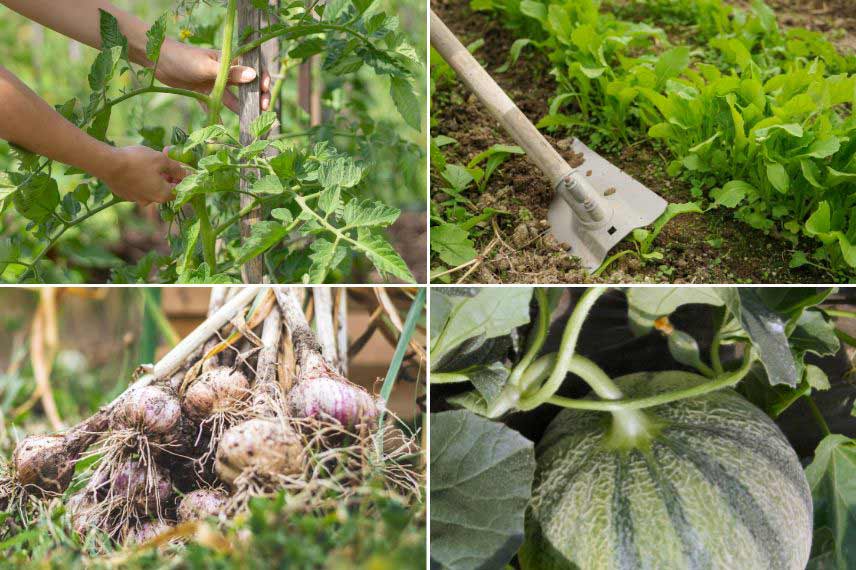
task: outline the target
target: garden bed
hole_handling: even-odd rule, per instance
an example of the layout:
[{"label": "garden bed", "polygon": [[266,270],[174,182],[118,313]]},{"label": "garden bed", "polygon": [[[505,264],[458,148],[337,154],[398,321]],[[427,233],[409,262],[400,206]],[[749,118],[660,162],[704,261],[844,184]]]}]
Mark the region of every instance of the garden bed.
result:
[{"label": "garden bed", "polygon": [[[483,193],[470,189],[466,195],[480,209],[491,208],[508,213],[495,216],[496,224],[484,223],[469,234],[479,255],[475,263],[442,276],[437,280],[492,283],[662,282],[685,283],[823,283],[833,278],[826,272],[808,265],[793,269],[789,266],[796,247],[774,234],[754,229],[735,219],[732,210],[720,209],[700,214],[680,215],[667,224],[655,243],[655,249],[663,254],[663,260],[643,262],[635,255],[624,256],[597,278],[587,274],[549,235],[546,216],[554,191],[534,165],[524,155],[511,155],[494,174]],[[484,42],[474,54],[533,123],[545,116],[557,89],[546,56],[528,46],[518,61],[505,72],[496,72],[506,61],[516,36],[501,23],[497,13],[474,13],[466,2],[439,0],[432,2],[432,8],[466,46],[482,38]],[[513,144],[512,140],[459,81],[436,81],[432,101],[432,136],[444,135],[458,141],[441,147],[447,164],[465,164],[494,144]],[[671,203],[695,201],[689,183],[665,173],[671,159],[667,148],[644,136],[631,145],[600,144],[594,149]],[[852,30],[856,25],[856,17],[846,16],[846,10],[834,10],[831,3],[806,13],[797,0],[774,2],[780,24],[806,26],[826,33],[844,51],[853,43],[852,34],[830,32],[837,29]],[[432,197],[434,213],[443,215],[444,183],[435,165],[432,169]],[[558,150],[569,159],[567,131],[557,132],[557,138],[541,130]],[[687,31],[665,23],[645,20],[651,25],[663,27],[676,45]],[[449,270],[434,258],[431,266],[434,277]],[[628,238],[611,253],[636,247]]]}]

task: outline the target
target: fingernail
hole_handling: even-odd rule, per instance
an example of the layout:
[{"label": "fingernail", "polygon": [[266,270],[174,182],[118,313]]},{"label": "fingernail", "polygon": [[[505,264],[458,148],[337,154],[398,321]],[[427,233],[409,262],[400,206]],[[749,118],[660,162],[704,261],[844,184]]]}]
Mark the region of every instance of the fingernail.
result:
[{"label": "fingernail", "polygon": [[249,68],[243,70],[241,74],[241,80],[246,81],[251,81],[256,78],[257,74],[255,70]]}]

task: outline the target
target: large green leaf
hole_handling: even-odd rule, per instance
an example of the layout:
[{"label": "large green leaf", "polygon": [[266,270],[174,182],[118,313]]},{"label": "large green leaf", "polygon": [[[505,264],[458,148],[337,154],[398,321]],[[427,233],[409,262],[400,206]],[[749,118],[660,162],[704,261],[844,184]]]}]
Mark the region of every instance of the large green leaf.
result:
[{"label": "large green leaf", "polygon": [[493,402],[499,395],[504,387],[510,373],[509,369],[500,362],[494,362],[488,365],[476,367],[475,369],[468,371],[468,375],[473,385],[487,403]]},{"label": "large green leaf", "polygon": [[345,223],[348,228],[353,228],[367,226],[376,226],[385,227],[395,222],[400,214],[400,210],[396,208],[390,207],[380,202],[374,202],[367,200],[363,201],[356,199],[352,199],[345,205],[342,216]]},{"label": "large green leaf", "polygon": [[245,263],[266,251],[272,247],[287,235],[287,228],[279,222],[269,221],[263,221],[253,225],[251,229],[251,233],[236,254],[236,258],[235,263],[239,265]]},{"label": "large green leaf", "polygon": [[28,182],[20,187],[12,196],[15,207],[20,214],[33,222],[40,223],[51,215],[60,202],[60,197],[57,182],[46,174],[38,174],[29,178]]},{"label": "large green leaf", "polygon": [[319,181],[324,188],[329,188],[335,186],[342,188],[349,188],[358,184],[362,177],[363,173],[363,168],[354,161],[351,157],[345,156],[340,156],[321,164],[319,172]]},{"label": "large green leaf", "polygon": [[803,351],[809,351],[821,356],[830,356],[835,354],[840,346],[840,342],[835,332],[835,325],[827,319],[820,310],[805,310],[800,316],[792,333],[789,338],[792,348]]},{"label": "large green leaf", "polygon": [[[822,440],[816,451],[814,460],[805,470],[812,492],[814,506],[815,549],[812,553],[816,556],[822,556],[832,565],[822,565],[817,568],[834,568],[840,570],[856,569],[856,441],[840,434],[831,434]],[[817,552],[819,546],[824,543],[828,546],[827,553]],[[823,541],[824,536],[831,537],[832,541]]]},{"label": "large green leaf", "polygon": [[431,290],[430,295],[430,336],[432,339],[439,335],[445,325],[449,315],[457,303],[458,298],[463,297],[473,297],[478,294],[481,288],[475,287],[450,287],[446,288],[436,288]]},{"label": "large green leaf", "polygon": [[409,80],[397,77],[390,77],[390,94],[396,107],[400,114],[407,124],[416,130],[420,130],[421,126],[421,118],[423,110],[412,84]]},{"label": "large green leaf", "polygon": [[309,246],[312,252],[309,256],[311,264],[308,276],[310,283],[324,283],[329,272],[337,267],[345,257],[346,250],[334,243],[322,238],[318,238]]},{"label": "large green leaf", "polygon": [[718,294],[716,288],[664,287],[649,288],[631,287],[627,291],[629,322],[635,334],[640,335],[648,333],[658,318],[669,315],[679,307],[686,304],[705,304],[717,306],[721,306],[725,303]]},{"label": "large green leaf", "polygon": [[723,288],[716,289],[734,316],[738,318],[743,329],[750,338],[767,373],[769,381],[772,385],[784,384],[795,388],[801,377],[786,335],[785,323],[781,316],[764,304],[756,289],[752,288]]},{"label": "large green leaf", "polygon": [[432,566],[450,570],[493,570],[501,568],[509,562],[523,542],[524,513],[530,496],[535,467],[533,444],[518,433],[501,424],[481,418],[467,411],[454,411],[431,415],[430,427],[431,443],[431,550]]},{"label": "large green leaf", "polygon": [[359,228],[357,232],[357,239],[365,254],[380,273],[394,276],[408,283],[414,282],[414,278],[407,265],[388,241],[384,237],[365,228]]},{"label": "large green leaf", "polygon": [[431,250],[437,254],[444,263],[453,266],[458,266],[473,260],[477,254],[472,241],[469,237],[469,232],[456,224],[446,223],[431,228]]},{"label": "large green leaf", "polygon": [[767,306],[779,313],[790,315],[798,311],[820,304],[835,290],[830,287],[821,288],[803,287],[765,287],[758,289],[758,294]]},{"label": "large green leaf", "polygon": [[448,298],[452,305],[445,321],[438,330],[436,337],[431,339],[431,361],[432,367],[441,361],[447,353],[468,339],[482,336],[492,338],[509,334],[513,329],[529,322],[529,306],[533,291],[531,287],[513,288],[480,288],[475,296],[460,296]]},{"label": "large green leaf", "polygon": [[163,14],[160,18],[158,18],[146,34],[147,39],[146,48],[146,56],[153,64],[157,65],[160,56],[162,45],[165,39],[167,24],[167,14]]},{"label": "large green leaf", "polygon": [[689,63],[690,55],[689,47],[681,46],[667,51],[660,55],[655,66],[655,74],[658,86],[662,86],[667,80],[678,76],[686,69]]}]

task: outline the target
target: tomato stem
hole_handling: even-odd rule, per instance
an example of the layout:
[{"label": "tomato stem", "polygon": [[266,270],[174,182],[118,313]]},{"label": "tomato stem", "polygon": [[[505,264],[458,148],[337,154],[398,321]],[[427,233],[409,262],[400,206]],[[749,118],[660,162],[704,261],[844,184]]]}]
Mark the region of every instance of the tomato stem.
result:
[{"label": "tomato stem", "polygon": [[209,126],[218,123],[220,119],[220,114],[223,105],[222,100],[226,87],[232,59],[238,54],[232,54],[233,39],[237,10],[237,0],[229,0],[223,28],[221,52],[220,57],[220,65],[215,83],[210,96],[209,115]]},{"label": "tomato stem", "polygon": [[345,25],[326,23],[319,22],[302,27],[298,26],[287,27],[283,26],[275,26],[264,28],[258,31],[259,37],[240,46],[235,50],[234,57],[239,57],[255,49],[270,40],[283,36],[291,35],[297,37],[313,34],[323,31],[338,31],[352,35],[371,47],[371,40],[366,36],[358,31]]},{"label": "tomato stem", "polygon": [[183,96],[195,99],[205,104],[210,104],[210,98],[205,94],[190,90],[160,86],[150,86],[127,92],[118,97],[111,99],[106,102],[105,107],[112,107],[132,98],[143,94],[154,93],[162,93]]},{"label": "tomato stem", "polygon": [[73,220],[67,222],[63,222],[62,228],[51,238],[48,243],[33,260],[29,265],[28,269],[18,277],[17,282],[20,283],[24,281],[30,273],[37,274],[37,264],[53,247],[64,233],[73,227],[79,225],[88,219],[101,212],[119,203],[124,201],[121,197],[115,196],[105,203],[97,207],[90,210],[85,214]]}]

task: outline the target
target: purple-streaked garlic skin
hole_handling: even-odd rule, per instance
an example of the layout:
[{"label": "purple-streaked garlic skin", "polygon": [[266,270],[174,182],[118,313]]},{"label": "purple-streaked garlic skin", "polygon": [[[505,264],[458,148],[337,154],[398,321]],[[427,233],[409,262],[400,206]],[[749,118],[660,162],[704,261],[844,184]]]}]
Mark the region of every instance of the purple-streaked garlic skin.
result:
[{"label": "purple-streaked garlic skin", "polygon": [[135,429],[148,436],[165,436],[177,429],[182,419],[181,405],[179,399],[167,390],[158,386],[147,386],[139,389],[132,390],[121,402],[114,413],[113,418],[119,428]]},{"label": "purple-streaked garlic skin", "polygon": [[346,380],[327,376],[305,378],[289,392],[288,409],[295,418],[311,418],[332,419],[349,429],[361,426],[373,427],[379,414],[378,403],[368,392]]},{"label": "purple-streaked garlic skin", "polygon": [[233,485],[238,477],[246,470],[252,470],[255,474],[265,477],[294,474],[301,472],[303,467],[303,447],[299,435],[278,420],[257,418],[232,426],[223,433],[217,450],[215,468],[220,479],[229,485]]},{"label": "purple-streaked garlic skin", "polygon": [[90,489],[86,487],[70,496],[66,503],[66,509],[69,514],[72,530],[81,538],[85,537],[93,528],[97,528],[102,523],[101,518],[98,513],[96,501]]},{"label": "purple-streaked garlic skin", "polygon": [[132,505],[137,512],[144,513],[157,513],[171,497],[173,493],[171,478],[168,472],[157,465],[154,471],[154,481],[150,481],[146,467],[136,460],[129,460],[122,463],[114,473],[111,481],[102,481],[100,486],[103,493],[112,500],[124,501]]},{"label": "purple-streaked garlic skin", "polygon": [[127,532],[124,542],[127,545],[139,545],[151,540],[160,535],[174,528],[174,526],[168,522],[156,520],[147,520],[141,522],[138,526],[130,528]]},{"label": "purple-streaked garlic skin", "polygon": [[249,382],[244,374],[238,370],[233,370],[227,367],[217,367],[206,373],[192,384],[186,391],[184,399],[184,410],[189,417],[196,421],[202,421],[219,412],[228,411],[234,408],[236,404],[247,398],[250,393]]},{"label": "purple-streaked garlic skin", "polygon": [[182,498],[177,510],[178,520],[182,522],[197,520],[202,520],[209,517],[218,517],[226,511],[229,499],[228,495],[222,491],[215,489],[198,489],[187,494]]},{"label": "purple-streaked garlic skin", "polygon": [[26,437],[17,445],[13,457],[14,472],[17,482],[31,494],[41,497],[60,494],[68,488],[74,473],[75,463],[76,458],[69,452],[65,437],[61,435],[39,435]]}]

